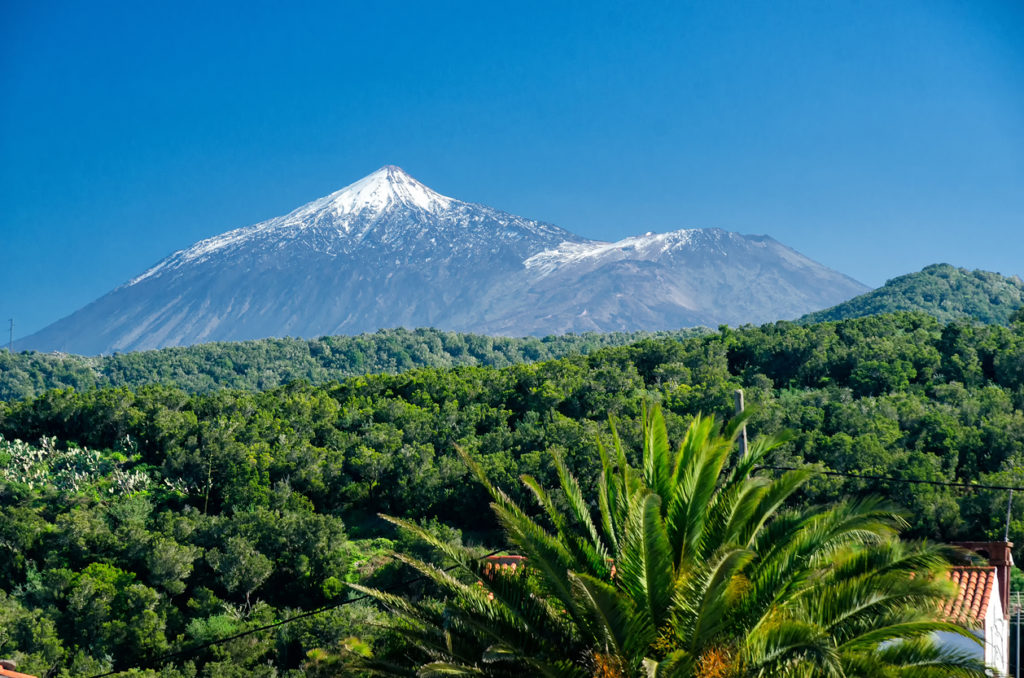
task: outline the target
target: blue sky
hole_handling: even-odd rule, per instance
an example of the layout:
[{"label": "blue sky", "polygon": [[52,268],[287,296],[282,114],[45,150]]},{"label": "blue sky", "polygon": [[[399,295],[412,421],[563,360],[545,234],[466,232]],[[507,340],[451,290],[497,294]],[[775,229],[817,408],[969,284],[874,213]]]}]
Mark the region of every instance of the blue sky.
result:
[{"label": "blue sky", "polygon": [[746,233],[764,233],[871,286],[938,261],[1024,276],[1024,4],[1018,1],[698,2],[599,3],[285,2],[64,3],[12,0],[0,10],[0,321],[15,317],[17,337],[42,328],[199,239],[278,215],[351,182],[385,164],[397,164],[439,192],[545,220],[592,238],[615,239],[642,232],[714,226]]}]

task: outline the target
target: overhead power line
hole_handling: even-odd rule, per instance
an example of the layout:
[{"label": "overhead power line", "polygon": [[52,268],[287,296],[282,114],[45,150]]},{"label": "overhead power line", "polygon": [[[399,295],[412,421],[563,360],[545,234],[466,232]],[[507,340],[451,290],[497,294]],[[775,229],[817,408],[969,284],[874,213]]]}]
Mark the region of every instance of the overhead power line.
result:
[{"label": "overhead power line", "polygon": [[967,489],[976,489],[1024,491],[1024,486],[994,485],[990,484],[958,482],[903,478],[866,474],[861,474],[804,467],[775,465],[758,465],[756,469],[761,469],[785,471],[794,471],[799,470],[808,471],[819,475],[844,477],[867,480],[873,480],[896,483],[932,485],[938,486],[957,487]]},{"label": "overhead power line", "polygon": [[[773,465],[758,465],[754,470],[763,469],[784,471],[805,470],[819,475],[844,477],[867,480],[873,480],[896,483],[957,487],[968,489],[984,489],[997,490],[1024,491],[1024,487],[1018,486],[1007,486],[986,484],[899,478],[867,474],[861,474],[804,467]],[[739,389],[734,392],[735,410],[738,416],[743,410],[743,391]],[[746,431],[744,426],[742,432],[741,450],[746,448]]]},{"label": "overhead power line", "polygon": [[[228,636],[162,655],[147,663],[93,675],[88,678],[104,678],[127,672],[134,669],[153,668],[161,666],[174,659],[194,654],[210,647],[228,642],[316,615],[370,598],[369,594],[363,594],[359,596],[298,614],[291,617],[262,626],[250,629]],[[391,592],[426,579],[425,574],[420,576],[397,583],[385,589],[384,592]],[[476,559],[481,560],[498,554],[505,549],[497,549]],[[448,572],[459,566],[453,565],[442,570]]]},{"label": "overhead power line", "polygon": [[[258,633],[370,598],[367,593],[359,596],[298,614],[291,617],[225,637],[162,655],[146,665],[140,665],[93,675],[88,678],[105,678],[129,671],[136,668],[149,668],[162,665],[173,659],[194,654],[207,648]],[[1024,491],[1024,486],[1016,486],[901,478],[868,474],[862,474],[805,467],[778,465],[757,465],[754,470],[796,471],[801,470],[819,475],[896,483],[953,487],[976,490],[981,489],[989,490]],[[384,590],[390,592],[422,581],[427,578],[422,575],[393,585]],[[479,557],[483,559],[498,554],[504,549],[499,549]],[[442,570],[448,572],[459,566],[454,565]]]}]

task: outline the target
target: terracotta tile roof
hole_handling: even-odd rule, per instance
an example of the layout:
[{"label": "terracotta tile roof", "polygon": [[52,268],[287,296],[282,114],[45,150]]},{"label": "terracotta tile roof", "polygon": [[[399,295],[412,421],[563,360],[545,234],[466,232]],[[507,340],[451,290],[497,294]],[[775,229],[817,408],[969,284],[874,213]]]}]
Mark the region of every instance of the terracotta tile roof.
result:
[{"label": "terracotta tile roof", "polygon": [[994,589],[997,576],[996,567],[955,567],[950,569],[949,578],[959,586],[959,592],[956,598],[945,605],[943,612],[945,617],[950,621],[967,624],[983,624],[989,601]]},{"label": "terracotta tile roof", "polygon": [[37,677],[27,674],[18,672],[13,670],[0,667],[0,677],[15,678],[35,678]]}]

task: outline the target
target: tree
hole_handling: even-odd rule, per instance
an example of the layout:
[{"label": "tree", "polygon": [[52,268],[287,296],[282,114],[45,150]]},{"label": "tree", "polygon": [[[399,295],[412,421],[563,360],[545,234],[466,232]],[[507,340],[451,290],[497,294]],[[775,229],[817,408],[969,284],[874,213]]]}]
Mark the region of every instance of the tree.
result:
[{"label": "tree", "polygon": [[[943,547],[897,540],[901,519],[877,499],[842,502],[820,510],[789,510],[783,506],[809,476],[794,470],[773,480],[757,471],[780,437],[762,437],[753,442],[744,457],[730,454],[746,416],[731,420],[721,432],[713,418],[695,417],[676,452],[671,451],[662,414],[656,408],[644,418],[642,468],[632,468],[616,434],[609,451],[598,445],[602,471],[590,503],[560,457],[554,456],[562,496],[550,494],[531,477],[522,478],[546,516],[547,527],[531,517],[492,484],[469,455],[462,455],[492,496],[492,508],[514,548],[526,556],[526,568],[494,568],[473,558],[468,550],[441,541],[411,523],[393,517],[388,520],[418,534],[455,563],[460,574],[451,574],[405,554],[394,555],[438,584],[445,600],[423,599],[416,602],[358,586],[397,614],[397,627],[418,650],[416,676],[438,675],[681,678],[693,676],[983,676],[984,668],[964,654],[935,646],[929,638],[937,630],[971,634],[939,618],[939,605],[950,593]],[[383,675],[414,675],[405,668],[365,658],[354,663]]]},{"label": "tree", "polygon": [[244,595],[248,607],[251,594],[263,584],[273,571],[273,562],[253,547],[245,538],[234,536],[227,539],[222,550],[214,547],[207,553],[206,558],[214,570],[219,573],[221,583],[229,592]]},{"label": "tree", "polygon": [[1017,310],[1013,312],[1009,319],[1009,324],[1024,323],[1024,306],[1020,306]]}]

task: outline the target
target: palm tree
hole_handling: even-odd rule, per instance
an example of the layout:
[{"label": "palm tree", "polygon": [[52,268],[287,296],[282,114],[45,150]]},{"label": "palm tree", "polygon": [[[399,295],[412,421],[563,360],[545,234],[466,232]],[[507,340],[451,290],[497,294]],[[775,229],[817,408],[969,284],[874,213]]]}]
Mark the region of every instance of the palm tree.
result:
[{"label": "palm tree", "polygon": [[974,636],[940,618],[940,603],[951,595],[946,550],[933,544],[900,542],[897,535],[905,522],[878,499],[847,501],[816,509],[796,510],[784,506],[809,476],[805,471],[790,471],[775,479],[756,473],[769,452],[784,440],[776,436],[754,440],[745,455],[733,458],[734,442],[747,417],[740,415],[720,429],[713,418],[697,416],[673,453],[659,409],[644,416],[642,468],[631,467],[613,425],[611,448],[598,444],[602,471],[591,503],[558,454],[554,456],[562,497],[557,501],[533,477],[522,478],[546,516],[546,526],[528,515],[488,479],[468,454],[461,455],[493,498],[491,506],[514,548],[527,558],[528,567],[494,572],[463,549],[443,542],[413,524],[392,517],[387,520],[414,532],[456,564],[456,574],[402,554],[394,555],[438,584],[448,598],[415,602],[358,586],[396,613],[396,626],[416,650],[414,669],[369,660],[360,665],[382,675],[649,678],[761,676],[984,676],[984,667],[967,655],[935,645],[930,638],[939,630]]}]

